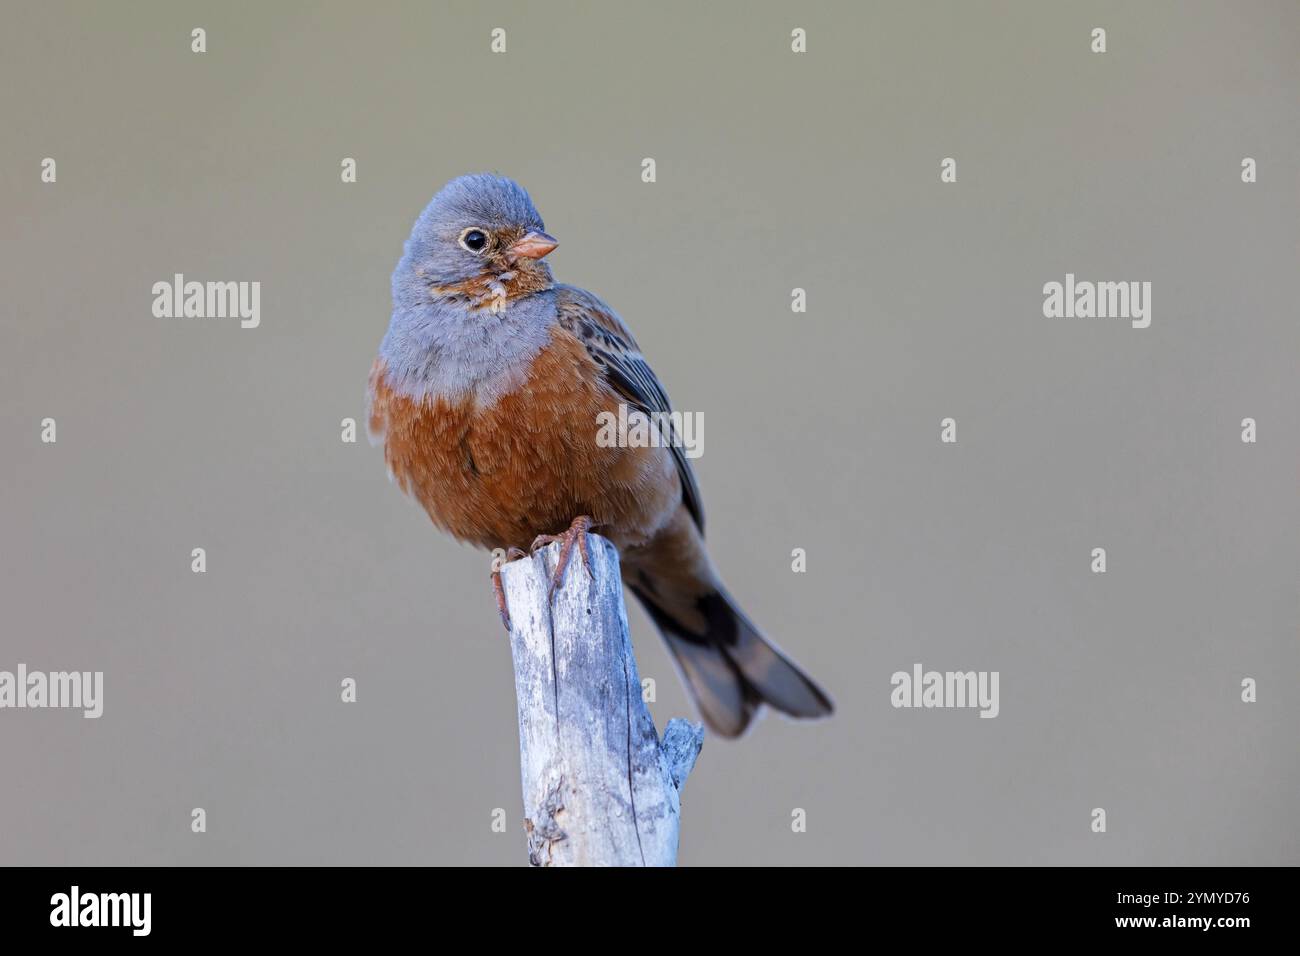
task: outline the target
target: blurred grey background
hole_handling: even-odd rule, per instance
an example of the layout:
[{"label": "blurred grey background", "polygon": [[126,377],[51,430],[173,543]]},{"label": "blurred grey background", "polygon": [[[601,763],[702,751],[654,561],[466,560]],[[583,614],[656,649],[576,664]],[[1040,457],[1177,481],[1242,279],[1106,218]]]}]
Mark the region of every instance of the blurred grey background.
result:
[{"label": "blurred grey background", "polygon": [[[698,3],[9,4],[0,36],[0,391],[0,668],[104,670],[105,713],[0,710],[0,862],[14,864],[524,864],[510,651],[489,594],[487,557],[446,539],[387,481],[378,449],[340,442],[340,419],[363,419],[365,377],[389,316],[389,277],[415,216],[444,181],[467,170],[497,169],[527,186],[561,247],[551,260],[558,278],[595,290],[627,319],[678,406],[706,417],[701,476],[714,558],[749,613],[833,692],[840,711],[820,725],[768,717],[739,744],[710,739],[684,793],[682,864],[1300,864],[1297,650],[1300,175],[1300,8],[1294,3]],[[1001,714],[891,708],[889,675],[912,667],[1001,671]],[[152,283],[186,278],[262,282],[261,325],[153,317]],[[1152,281],[1153,323],[1042,317],[1044,282],[1079,279]],[[657,679],[656,721],[693,712],[646,617],[630,607],[641,674]],[[959,444],[940,444],[939,421],[957,419]],[[1109,572],[1089,573],[1091,548],[1107,548]],[[958,183],[939,183],[942,158],[958,160]],[[190,808],[207,810],[208,833],[190,833]],[[508,53],[489,52],[491,28],[506,28]],[[1107,809],[1108,833],[1090,833],[1091,808]],[[339,702],[342,678],[358,680],[358,703]],[[58,444],[40,443],[42,418],[57,419]],[[191,28],[206,28],[208,53],[190,53]],[[808,313],[791,314],[791,288],[807,289]],[[1258,160],[1259,182],[1240,182],[1242,157]],[[1258,703],[1240,702],[1241,678],[1258,680]],[[1094,26],[1108,30],[1108,53],[1089,52]],[[1239,441],[1245,416],[1258,419],[1258,444]],[[208,573],[190,573],[193,547],[207,548]],[[340,183],[342,158],[357,159],[358,183]],[[808,53],[790,52],[792,28],[807,29]],[[39,181],[45,156],[57,159],[57,184]],[[656,158],[658,182],[641,183],[642,158]],[[794,547],[807,549],[807,573],[791,573]],[[807,833],[791,832],[793,809],[807,811]]]}]

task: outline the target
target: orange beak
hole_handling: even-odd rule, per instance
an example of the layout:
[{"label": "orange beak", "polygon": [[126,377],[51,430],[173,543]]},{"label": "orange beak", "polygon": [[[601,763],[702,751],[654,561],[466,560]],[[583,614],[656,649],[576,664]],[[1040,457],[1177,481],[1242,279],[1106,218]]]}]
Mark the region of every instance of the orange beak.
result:
[{"label": "orange beak", "polygon": [[511,262],[521,258],[539,260],[557,248],[559,242],[551,236],[543,232],[530,232],[508,247],[507,254]]}]

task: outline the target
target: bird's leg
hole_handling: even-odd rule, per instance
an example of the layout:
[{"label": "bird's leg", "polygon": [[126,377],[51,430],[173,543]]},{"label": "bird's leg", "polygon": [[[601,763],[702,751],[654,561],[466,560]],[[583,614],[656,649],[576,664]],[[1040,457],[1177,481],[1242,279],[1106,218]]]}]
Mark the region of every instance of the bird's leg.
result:
[{"label": "bird's leg", "polygon": [[493,557],[491,579],[498,610],[503,624],[508,633],[511,629],[511,622],[501,577],[501,568],[504,564],[522,557],[528,557],[525,552],[517,548],[511,547],[506,552],[504,557]]},{"label": "bird's leg", "polygon": [[589,516],[581,515],[575,518],[567,530],[557,535],[539,535],[532,543],[529,551],[534,552],[539,548],[557,542],[562,545],[558,561],[552,579],[548,597],[553,600],[555,593],[561,584],[575,544],[578,548],[584,566],[590,578],[594,579],[586,534],[594,523]]}]

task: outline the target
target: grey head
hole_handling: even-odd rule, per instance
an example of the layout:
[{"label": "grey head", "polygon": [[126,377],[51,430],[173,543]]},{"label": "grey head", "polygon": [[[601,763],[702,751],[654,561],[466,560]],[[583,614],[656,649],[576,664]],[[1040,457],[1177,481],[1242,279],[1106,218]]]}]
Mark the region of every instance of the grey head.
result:
[{"label": "grey head", "polygon": [[556,317],[552,275],[542,258],[556,248],[526,190],[512,180],[492,174],[471,174],[454,179],[439,191],[417,219],[392,278],[393,314],[379,354],[387,366],[389,386],[414,397],[439,397],[488,403],[517,383],[531,359],[546,344]]}]

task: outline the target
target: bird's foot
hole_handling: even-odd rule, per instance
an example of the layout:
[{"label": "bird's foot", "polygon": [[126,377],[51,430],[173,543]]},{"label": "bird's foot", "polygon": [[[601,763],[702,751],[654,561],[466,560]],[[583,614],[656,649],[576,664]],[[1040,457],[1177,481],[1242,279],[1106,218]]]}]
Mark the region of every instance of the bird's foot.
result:
[{"label": "bird's foot", "polygon": [[529,552],[535,552],[538,548],[554,543],[561,543],[561,550],[552,579],[548,596],[551,601],[562,582],[573,550],[576,544],[589,577],[594,579],[587,539],[587,533],[594,524],[589,516],[581,515],[575,518],[567,530],[557,535],[540,535],[533,541]]},{"label": "bird's foot", "polygon": [[501,569],[504,564],[522,557],[528,556],[524,551],[512,547],[506,551],[504,557],[494,557],[492,564],[491,580],[498,610],[503,624],[508,633],[511,629],[511,622],[501,577]]}]

